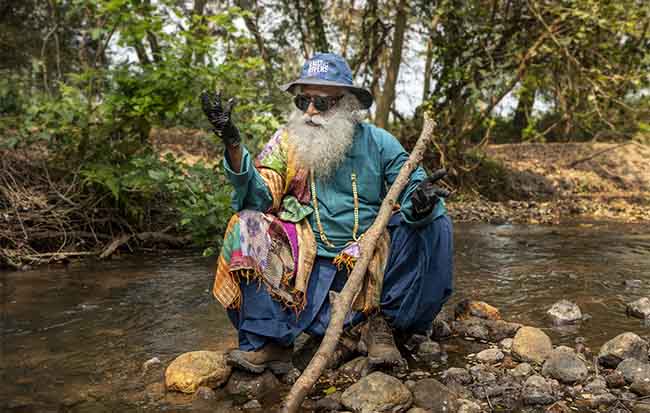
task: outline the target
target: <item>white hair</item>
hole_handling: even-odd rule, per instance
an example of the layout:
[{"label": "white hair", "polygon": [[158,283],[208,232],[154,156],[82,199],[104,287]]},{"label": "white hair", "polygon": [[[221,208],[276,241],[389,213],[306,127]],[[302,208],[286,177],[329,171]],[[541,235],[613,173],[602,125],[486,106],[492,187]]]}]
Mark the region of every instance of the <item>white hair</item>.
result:
[{"label": "white hair", "polygon": [[294,110],[290,116],[286,127],[289,134],[289,142],[294,146],[297,161],[300,166],[307,169],[317,171],[319,177],[330,177],[343,159],[353,142],[354,135],[357,124],[367,116],[367,111],[362,109],[358,99],[351,92],[346,92],[339,102],[332,108],[326,112],[311,116],[298,109]]}]

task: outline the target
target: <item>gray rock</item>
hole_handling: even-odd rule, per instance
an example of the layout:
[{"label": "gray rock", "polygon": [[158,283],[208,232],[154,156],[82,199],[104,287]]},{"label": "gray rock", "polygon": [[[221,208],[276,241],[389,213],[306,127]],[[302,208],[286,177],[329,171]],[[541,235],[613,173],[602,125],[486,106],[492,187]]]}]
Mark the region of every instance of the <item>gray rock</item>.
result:
[{"label": "gray rock", "polygon": [[162,364],[160,359],[158,357],[154,357],[150,359],[143,363],[142,368],[142,375],[146,375],[146,374],[149,370],[153,368],[158,367]]},{"label": "gray rock", "polygon": [[368,361],[367,357],[360,356],[348,362],[341,366],[338,370],[339,374],[345,375],[355,380],[361,378],[368,369]]},{"label": "gray rock", "polygon": [[277,390],[280,385],[279,381],[268,369],[261,374],[254,374],[239,370],[235,370],[228,381],[225,387],[226,392],[233,396],[245,397],[249,399],[259,399]]},{"label": "gray rock", "polygon": [[494,398],[500,396],[510,389],[508,386],[496,382],[494,383],[488,383],[484,385],[477,386],[473,386],[472,389],[474,398],[484,400],[486,400],[490,398]]},{"label": "gray rock", "polygon": [[627,383],[631,383],[639,380],[650,379],[650,364],[643,362],[633,358],[629,358],[620,362],[616,368],[616,371],[621,373]]},{"label": "gray rock", "polygon": [[624,286],[628,288],[640,288],[643,284],[642,280],[636,279],[632,279],[630,280],[625,280],[624,282]]},{"label": "gray rock", "polygon": [[482,340],[497,342],[505,338],[513,337],[521,327],[521,324],[508,322],[503,320],[492,320],[475,317],[471,317],[465,320],[452,323],[452,329],[459,335],[466,337],[470,337]]},{"label": "gray rock", "polygon": [[596,376],[588,383],[583,387],[583,392],[591,394],[597,394],[607,392],[607,384],[604,378],[600,377],[601,376]]},{"label": "gray rock", "polygon": [[342,393],[338,391],[331,394],[317,401],[316,406],[317,410],[322,411],[337,411],[342,409]]},{"label": "gray rock", "polygon": [[431,413],[431,411],[429,410],[417,407],[413,407],[406,412],[409,413]]},{"label": "gray rock", "polygon": [[431,339],[438,340],[450,337],[452,334],[451,328],[447,322],[438,315],[434,320],[432,326],[432,330]]},{"label": "gray rock", "polygon": [[631,332],[627,332],[619,335],[605,343],[601,348],[598,357],[600,364],[606,367],[614,368],[623,360],[630,358],[634,358],[643,361],[648,360],[648,342],[642,339],[637,335]]},{"label": "gray rock", "polygon": [[513,340],[512,338],[505,338],[500,341],[499,344],[502,349],[509,352],[512,348]]},{"label": "gray rock", "polygon": [[436,342],[431,340],[427,340],[422,342],[418,345],[416,354],[418,358],[424,362],[430,363],[433,362],[439,362],[442,358],[442,353],[440,345]]},{"label": "gray rock", "polygon": [[480,352],[476,355],[477,360],[483,363],[495,364],[503,360],[504,356],[503,352],[498,349],[490,348],[492,349],[487,349]]},{"label": "gray rock", "polygon": [[459,335],[465,337],[469,337],[481,340],[489,340],[490,334],[489,330],[485,322],[486,320],[481,319],[477,318],[471,318],[466,320],[453,322],[452,325],[452,329]]},{"label": "gray rock", "polygon": [[580,321],[582,318],[582,313],[579,307],[574,303],[565,299],[563,299],[555,303],[547,312],[552,321],[556,325],[561,325],[574,323]]},{"label": "gray rock", "polygon": [[566,347],[563,348],[559,347],[552,352],[542,368],[542,375],[556,379],[564,383],[572,383],[584,380],[588,374],[588,370],[583,360],[574,353],[573,350]]},{"label": "gray rock", "polygon": [[646,319],[650,318],[650,299],[646,297],[643,297],[635,301],[627,304],[626,310],[627,314],[637,318]]},{"label": "gray rock", "polygon": [[427,409],[433,412],[456,412],[458,408],[458,395],[447,388],[446,386],[434,379],[430,378],[417,382],[413,390],[414,406]]},{"label": "gray rock", "polygon": [[464,385],[469,385],[472,381],[472,377],[466,369],[462,368],[452,367],[443,372],[442,379],[443,383],[448,384],[452,381]]},{"label": "gray rock", "polygon": [[249,410],[256,409],[260,409],[263,407],[262,406],[258,400],[251,400],[249,401],[243,405],[243,408]]},{"label": "gray rock", "polygon": [[476,382],[483,385],[496,382],[497,376],[495,371],[488,366],[484,365],[477,365],[470,367],[470,373]]},{"label": "gray rock", "polygon": [[630,391],[641,396],[645,397],[650,395],[650,379],[645,379],[634,381],[630,387]]},{"label": "gray rock", "polygon": [[518,378],[526,378],[531,375],[534,371],[532,367],[529,363],[522,363],[518,365],[517,365],[514,369],[510,370],[510,373],[513,377]]},{"label": "gray rock", "polygon": [[543,363],[550,354],[552,350],[552,343],[549,337],[540,329],[526,326],[519,329],[514,337],[512,349],[512,353],[515,358],[522,361],[538,363]]},{"label": "gray rock", "polygon": [[537,374],[529,377],[524,384],[522,391],[522,401],[527,405],[549,404],[555,401],[555,398],[553,394],[551,384],[543,377]]},{"label": "gray rock", "polygon": [[385,412],[402,412],[409,408],[413,400],[413,396],[406,386],[397,379],[381,372],[373,372],[346,389],[342,396],[342,404],[347,408],[353,411],[362,413]]},{"label": "gray rock", "polygon": [[517,332],[522,326],[521,324],[517,323],[509,322],[502,320],[495,320],[497,321],[488,320],[487,324],[489,330],[490,340],[497,342],[506,338],[511,338],[515,336]]}]

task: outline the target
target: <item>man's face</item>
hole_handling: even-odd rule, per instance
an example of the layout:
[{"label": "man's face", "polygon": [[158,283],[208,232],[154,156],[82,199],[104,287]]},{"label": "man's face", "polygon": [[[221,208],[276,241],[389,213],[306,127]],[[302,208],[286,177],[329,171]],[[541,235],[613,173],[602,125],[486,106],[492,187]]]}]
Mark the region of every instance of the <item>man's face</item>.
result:
[{"label": "man's face", "polygon": [[[326,116],[329,111],[339,102],[345,91],[344,88],[334,86],[308,85],[303,85],[301,93],[297,95],[295,101],[300,110],[303,110],[305,114],[309,116],[322,115]],[[303,105],[308,104],[306,110],[304,106],[300,107],[299,104]]]}]

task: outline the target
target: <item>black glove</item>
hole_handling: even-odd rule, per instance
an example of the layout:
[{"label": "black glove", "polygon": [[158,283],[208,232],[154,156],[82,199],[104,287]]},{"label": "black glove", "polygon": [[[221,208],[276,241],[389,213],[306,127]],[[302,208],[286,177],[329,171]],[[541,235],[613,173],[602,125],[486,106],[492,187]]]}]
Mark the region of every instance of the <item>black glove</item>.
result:
[{"label": "black glove", "polygon": [[432,174],[432,175],[421,182],[412,194],[411,198],[413,206],[413,215],[416,220],[423,218],[433,211],[441,198],[445,198],[449,196],[450,192],[436,185],[435,183],[447,175],[447,171],[444,169],[439,169]]},{"label": "black glove", "polygon": [[235,97],[230,99],[222,106],[221,92],[215,92],[212,97],[207,91],[203,91],[200,96],[203,111],[213,127],[213,132],[227,145],[238,145],[241,141],[239,132],[237,128],[233,123],[231,119],[231,112],[236,103]]}]

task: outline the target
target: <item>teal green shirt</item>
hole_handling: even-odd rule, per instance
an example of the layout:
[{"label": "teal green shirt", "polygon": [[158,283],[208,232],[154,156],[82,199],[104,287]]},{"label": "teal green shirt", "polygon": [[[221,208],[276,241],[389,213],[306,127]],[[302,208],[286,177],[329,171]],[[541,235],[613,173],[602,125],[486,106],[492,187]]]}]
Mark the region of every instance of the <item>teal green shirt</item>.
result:
[{"label": "teal green shirt", "polygon": [[[395,137],[386,131],[368,123],[361,123],[357,126],[352,146],[332,177],[320,180],[316,171],[316,189],[321,223],[327,238],[337,247],[331,248],[324,244],[320,237],[313,213],[308,217],[311,224],[318,247],[318,256],[335,257],[352,238],[354,222],[354,200],[352,187],[351,174],[356,173],[359,202],[359,230],[357,235],[361,235],[372,225],[390,185],[394,182],[409,155]],[[235,188],[233,195],[233,208],[238,211],[245,209],[265,211],[272,205],[272,198],[264,181],[255,167],[250,154],[243,146],[241,171],[236,172],[231,169],[227,155],[223,162],[226,175]],[[426,178],[426,172],[419,166],[411,175],[409,182],[399,197],[400,211],[405,222],[416,227],[428,224],[436,218],[447,213],[444,202],[439,202],[431,214],[417,221],[413,219],[411,195],[419,183]]]}]

